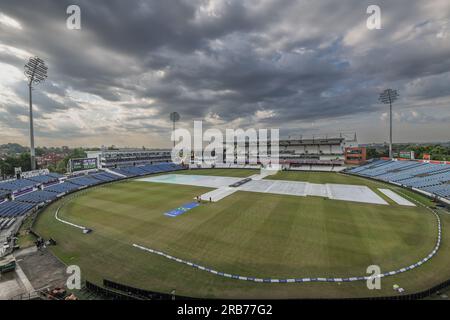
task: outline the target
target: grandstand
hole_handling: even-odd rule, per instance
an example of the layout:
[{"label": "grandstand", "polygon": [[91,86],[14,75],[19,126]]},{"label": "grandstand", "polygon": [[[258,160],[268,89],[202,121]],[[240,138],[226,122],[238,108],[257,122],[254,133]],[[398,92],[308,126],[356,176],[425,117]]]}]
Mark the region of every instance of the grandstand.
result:
[{"label": "grandstand", "polygon": [[45,185],[50,184],[56,182],[61,178],[63,177],[62,175],[55,173],[50,173],[46,175],[41,175],[28,178],[26,179],[32,181],[39,183],[41,183]]},{"label": "grandstand", "polygon": [[79,189],[79,185],[73,184],[69,182],[64,182],[62,183],[53,185],[49,187],[45,188],[46,191],[53,192],[59,195],[63,195],[66,193],[68,193]]},{"label": "grandstand", "polygon": [[0,189],[3,190],[13,192],[19,192],[33,187],[39,184],[35,181],[30,180],[26,179],[20,179],[16,180],[12,180],[7,182],[0,183]]},{"label": "grandstand", "polygon": [[133,177],[145,175],[165,172],[179,170],[184,168],[180,165],[169,163],[162,163],[153,165],[136,166],[138,167],[130,166],[114,169],[110,170],[126,177]]},{"label": "grandstand", "polygon": [[0,203],[2,198],[4,199],[11,195],[17,196],[27,192],[31,191],[35,188],[41,185],[46,186],[58,182],[63,176],[59,174],[55,173],[48,173],[50,174],[39,175],[27,178],[10,180],[2,182],[0,182]]},{"label": "grandstand", "polygon": [[99,168],[115,168],[127,166],[134,166],[150,164],[163,163],[171,161],[171,151],[167,149],[141,150],[143,149],[121,149],[119,150],[86,151],[88,158],[96,158]]},{"label": "grandstand", "polygon": [[324,171],[333,171],[331,167],[342,166],[344,165],[345,155],[345,148],[357,146],[357,141],[355,133],[348,134],[342,133],[329,135],[330,134],[308,138],[301,137],[297,138],[293,137],[288,139],[280,140],[280,163],[289,164],[291,168],[295,167],[301,170],[302,168],[308,171],[310,171],[322,166],[326,167],[330,169]]},{"label": "grandstand", "polygon": [[[340,133],[330,135],[316,136],[309,138],[301,137],[291,137],[279,140],[279,147],[278,162],[285,168],[293,170],[306,171],[317,171],[336,172],[345,169],[345,150],[350,147],[355,148],[357,145],[356,134],[352,133],[350,134]],[[259,168],[264,161],[259,154],[253,155],[250,154],[250,142],[245,141],[245,151],[239,150],[237,142],[234,143],[234,150],[232,159],[227,158],[228,155],[226,151],[228,144],[224,143],[223,159],[219,159],[215,157],[209,158],[204,157],[203,154],[195,155],[191,160],[190,167],[195,168]],[[271,153],[270,142],[257,141],[258,148],[262,143],[267,144],[267,159],[264,159],[266,163],[270,163]],[[242,161],[237,161],[239,157]]]},{"label": "grandstand", "polygon": [[34,204],[38,204],[54,200],[58,196],[54,193],[49,191],[43,190],[37,190],[39,191],[30,192],[21,196],[16,198],[16,201]]},{"label": "grandstand", "polygon": [[109,182],[117,180],[118,176],[107,172],[99,172],[101,173],[92,174],[91,176],[94,178],[103,182]]},{"label": "grandstand", "polygon": [[450,164],[446,163],[429,163],[414,161],[406,161],[376,160],[368,164],[348,170],[347,172],[354,174],[400,185],[422,191],[435,196],[450,200]]},{"label": "grandstand", "polygon": [[23,215],[34,207],[34,204],[25,203],[18,201],[8,201],[1,204],[0,205],[0,217],[7,217],[5,218],[21,216]]},{"label": "grandstand", "polygon": [[89,175],[82,175],[84,176],[80,176],[70,179],[69,179],[67,183],[70,183],[75,184],[81,187],[86,187],[98,184],[102,182],[102,181],[93,177]]},{"label": "grandstand", "polygon": [[88,187],[129,177],[143,176],[149,174],[180,170],[184,167],[171,163],[157,163],[159,164],[136,166],[127,166],[106,171],[101,171],[93,173],[80,173],[76,176],[64,178],[62,175],[55,173],[50,173],[31,177],[24,179],[9,180],[4,182],[0,182],[0,218],[4,219],[1,223],[3,229],[15,223],[10,218],[23,216],[28,212],[40,205],[50,202],[68,193]]}]

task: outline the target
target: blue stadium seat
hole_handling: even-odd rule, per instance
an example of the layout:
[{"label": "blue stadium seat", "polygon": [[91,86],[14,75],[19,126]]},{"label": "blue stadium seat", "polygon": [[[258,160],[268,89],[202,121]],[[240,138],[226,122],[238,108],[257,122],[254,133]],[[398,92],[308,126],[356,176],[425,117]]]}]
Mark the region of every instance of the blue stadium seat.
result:
[{"label": "blue stadium seat", "polygon": [[[14,218],[23,215],[35,207],[39,204],[52,201],[56,199],[58,195],[77,190],[83,187],[96,185],[104,182],[108,182],[123,179],[120,177],[108,172],[99,172],[93,174],[80,176],[68,179],[61,183],[57,181],[64,176],[54,173],[50,173],[46,175],[37,176],[26,179],[22,179],[5,182],[0,182],[0,220],[0,229],[3,225],[8,226]],[[150,174],[184,169],[182,166],[171,163],[161,163],[157,164],[140,166],[129,166],[112,170],[128,177],[140,176]],[[24,193],[21,195],[17,195],[14,201],[5,201],[4,199],[11,193],[19,190],[25,190],[16,194]],[[44,189],[40,190],[32,191],[34,186],[44,184]],[[56,183],[46,186],[52,182]]]},{"label": "blue stadium seat", "polygon": [[82,175],[84,176],[74,177],[76,178],[67,179],[66,182],[71,182],[69,183],[75,184],[79,186],[90,186],[95,185],[101,183],[101,181],[92,177],[88,175]]},{"label": "blue stadium seat", "polygon": [[405,186],[419,189],[445,198],[450,199],[450,165],[444,164],[423,163],[415,161],[401,161],[379,160],[362,166],[348,170],[348,172],[363,176],[385,181],[398,183]]},{"label": "blue stadium seat", "polygon": [[24,179],[17,179],[19,180],[14,180],[6,182],[0,182],[0,190],[5,190],[14,192],[15,191],[23,189],[28,187],[32,187],[38,185],[39,183],[30,180]]},{"label": "blue stadium seat", "polygon": [[55,199],[56,199],[57,195],[56,193],[44,190],[37,190],[39,191],[34,191],[21,196],[16,198],[15,201],[38,204],[41,203],[51,201]]},{"label": "blue stadium seat", "polygon": [[109,182],[114,181],[120,179],[120,177],[116,175],[110,173],[104,172],[99,173],[93,174],[90,176],[96,179],[101,181],[102,182]]},{"label": "blue stadium seat", "polygon": [[78,185],[67,182],[63,182],[63,183],[56,184],[45,188],[44,190],[47,191],[52,192],[56,194],[61,194],[73,191],[78,189],[81,187]]},{"label": "blue stadium seat", "polygon": [[21,216],[28,212],[30,210],[35,206],[35,204],[25,203],[24,203],[17,201],[6,201],[8,202],[1,203],[0,206],[0,217],[8,217],[8,218]]},{"label": "blue stadium seat", "polygon": [[26,179],[28,180],[40,183],[45,184],[56,181],[60,180],[58,179],[60,178],[53,176],[55,175],[39,175],[41,176],[37,176]]}]

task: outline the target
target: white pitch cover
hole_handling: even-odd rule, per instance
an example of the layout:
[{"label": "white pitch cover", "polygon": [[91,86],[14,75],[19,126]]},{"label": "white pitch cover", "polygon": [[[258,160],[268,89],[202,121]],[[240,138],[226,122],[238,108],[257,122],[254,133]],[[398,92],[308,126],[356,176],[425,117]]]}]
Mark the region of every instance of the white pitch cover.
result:
[{"label": "white pitch cover", "polygon": [[383,189],[379,188],[377,189],[395,202],[400,205],[407,206],[415,206],[415,204],[414,204],[408,200],[402,197],[393,191],[389,189]]}]

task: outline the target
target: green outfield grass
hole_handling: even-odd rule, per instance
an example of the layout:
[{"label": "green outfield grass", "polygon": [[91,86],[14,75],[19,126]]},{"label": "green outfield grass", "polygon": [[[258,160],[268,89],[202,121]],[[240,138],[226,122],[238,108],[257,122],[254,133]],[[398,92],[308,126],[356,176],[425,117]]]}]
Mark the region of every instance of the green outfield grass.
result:
[{"label": "green outfield grass", "polygon": [[[51,249],[64,263],[80,265],[84,279],[99,283],[105,278],[137,287],[162,292],[171,292],[174,288],[177,294],[199,297],[234,298],[279,298],[356,297],[395,294],[391,285],[398,284],[410,292],[422,290],[450,278],[449,215],[443,213],[443,241],[441,250],[432,260],[418,269],[399,275],[383,279],[381,290],[369,291],[364,282],[335,284],[325,283],[259,284],[223,278],[133,248],[132,244],[137,243],[220,271],[247,276],[281,278],[317,276],[364,276],[368,265],[377,264],[385,272],[409,265],[426,256],[433,249],[437,234],[435,217],[423,207],[405,207],[397,205],[378,192],[390,205],[377,205],[333,200],[316,197],[302,197],[238,192],[216,203],[206,203],[176,218],[165,217],[163,213],[193,201],[193,197],[211,190],[207,188],[136,181],[125,181],[94,188],[70,196],[60,211],[61,218],[92,228],[94,232],[86,236],[79,230],[54,220],[54,213],[61,201],[52,205],[41,214],[34,229],[45,238],[53,237],[59,244]],[[376,191],[377,187],[386,185],[360,178],[331,173],[310,173],[282,172],[269,179],[298,180],[322,183],[364,184]],[[253,170],[227,169],[202,170],[183,171],[183,174],[195,174],[245,177],[257,173]],[[420,201],[429,203],[424,197],[402,190]],[[389,186],[392,190],[400,190],[396,187]]]}]

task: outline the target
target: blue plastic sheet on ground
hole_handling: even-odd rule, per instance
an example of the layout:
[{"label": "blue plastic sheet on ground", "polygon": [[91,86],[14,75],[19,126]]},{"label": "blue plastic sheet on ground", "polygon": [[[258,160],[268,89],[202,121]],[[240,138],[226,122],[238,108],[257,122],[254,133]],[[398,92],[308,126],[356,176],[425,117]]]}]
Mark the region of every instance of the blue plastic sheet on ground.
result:
[{"label": "blue plastic sheet on ground", "polygon": [[170,217],[175,217],[180,215],[200,205],[199,204],[198,202],[192,202],[183,205],[173,210],[172,210],[165,213],[163,214]]}]

